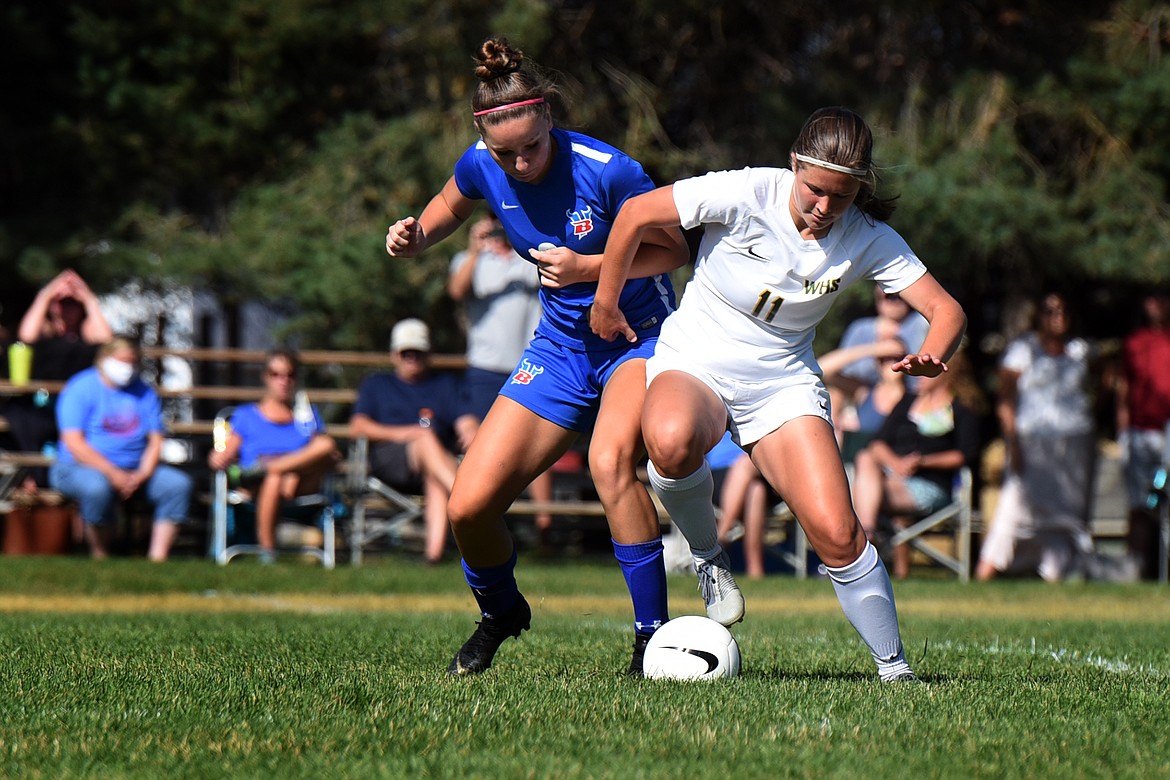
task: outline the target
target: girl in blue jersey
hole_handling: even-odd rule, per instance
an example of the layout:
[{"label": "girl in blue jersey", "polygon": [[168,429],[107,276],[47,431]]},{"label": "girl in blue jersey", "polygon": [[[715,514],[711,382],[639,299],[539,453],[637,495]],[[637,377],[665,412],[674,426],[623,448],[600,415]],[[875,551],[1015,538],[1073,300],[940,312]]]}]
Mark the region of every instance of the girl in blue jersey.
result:
[{"label": "girl in blue jersey", "polygon": [[645,452],[639,425],[646,382],[644,369],[662,323],[674,307],[673,290],[665,273],[686,263],[687,250],[679,228],[649,230],[637,249],[631,279],[620,292],[621,304],[640,336],[637,344],[612,344],[591,333],[588,315],[610,226],[626,199],[654,188],[640,164],[615,148],[587,136],[554,127],[549,104],[556,86],[502,38],[485,40],[477,54],[477,87],[471,101],[479,139],[456,163],[454,175],[417,218],[401,219],[389,228],[385,247],[391,256],[413,257],[457,230],[482,199],[498,215],[515,250],[533,260],[541,280],[542,317],[532,341],[489,412],[457,473],[447,510],[468,581],[484,618],[450,663],[450,674],[474,674],[488,669],[501,643],[529,628],[531,612],[515,581],[516,548],[502,516],[523,489],[564,454],[579,434],[593,430],[589,453],[590,474],[608,517],[615,550],[634,602],[635,642],[629,674],[641,675],[641,655],[650,634],[668,618],[665,574],[657,513],[634,468]]},{"label": "girl in blue jersey", "polygon": [[871,131],[859,115],[841,107],[817,110],[805,124],[792,148],[789,168],[749,168],[686,179],[629,200],[612,230],[591,315],[594,330],[606,338],[638,343],[619,295],[641,233],[667,225],[705,226],[694,274],[677,312],[668,319],[647,369],[650,379],[643,420],[651,483],[690,545],[697,563],[713,562],[715,598],[707,599],[709,615],[731,619],[743,616],[743,599],[725,566],[712,508],[712,479],[703,457],[727,429],[796,515],[827,570],[845,614],[868,646],[883,681],[915,679],[905,660],[889,576],[855,514],[830,415],[829,399],[812,347],[816,327],[844,288],[861,280],[876,281],[886,293],[898,293],[931,324],[919,351],[906,355],[890,369],[915,376],[938,376],[958,345],[967,320],[960,306],[938,283],[904,241],[886,222],[894,204],[875,195]]}]

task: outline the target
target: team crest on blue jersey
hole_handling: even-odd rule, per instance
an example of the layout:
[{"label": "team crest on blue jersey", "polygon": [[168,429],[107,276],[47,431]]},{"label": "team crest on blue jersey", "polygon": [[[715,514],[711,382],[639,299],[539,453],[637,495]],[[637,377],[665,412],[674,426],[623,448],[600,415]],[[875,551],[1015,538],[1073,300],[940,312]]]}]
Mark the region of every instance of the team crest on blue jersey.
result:
[{"label": "team crest on blue jersey", "polygon": [[528,385],[538,376],[544,372],[544,368],[536,366],[524,358],[510,382],[516,384]]},{"label": "team crest on blue jersey", "polygon": [[591,206],[587,206],[582,209],[577,211],[570,210],[566,212],[572,230],[572,234],[578,238],[582,238],[591,232],[594,228]]}]

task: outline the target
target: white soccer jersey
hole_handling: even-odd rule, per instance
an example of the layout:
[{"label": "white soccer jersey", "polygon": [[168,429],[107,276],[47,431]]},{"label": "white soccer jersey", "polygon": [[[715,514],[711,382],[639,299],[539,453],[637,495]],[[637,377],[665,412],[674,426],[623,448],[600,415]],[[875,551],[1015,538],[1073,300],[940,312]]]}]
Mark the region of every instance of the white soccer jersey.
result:
[{"label": "white soccer jersey", "polygon": [[748,168],[737,171],[715,172],[674,183],[673,195],[685,229],[705,225],[693,279],[688,283],[678,310],[666,319],[659,340],[693,358],[712,374],[740,381],[768,380],[793,372],[817,370],[812,347],[815,329],[843,289],[859,280],[875,280],[888,294],[903,291],[927,271],[903,239],[884,222],[872,223],[854,206],[834,224],[823,240],[805,240],[799,235],[788,206],[794,179],[792,170],[775,168]]}]

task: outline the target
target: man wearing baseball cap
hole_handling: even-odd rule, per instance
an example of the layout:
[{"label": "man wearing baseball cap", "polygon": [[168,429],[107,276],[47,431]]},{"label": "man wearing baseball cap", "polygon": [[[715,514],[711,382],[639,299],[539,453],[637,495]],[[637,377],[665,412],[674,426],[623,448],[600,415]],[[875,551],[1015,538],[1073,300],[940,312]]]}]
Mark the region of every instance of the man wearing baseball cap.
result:
[{"label": "man wearing baseball cap", "polygon": [[401,491],[423,494],[426,529],[425,558],[430,564],[442,561],[449,529],[446,508],[457,465],[456,454],[466,451],[478,428],[479,420],[471,411],[460,378],[452,372],[432,372],[430,365],[431,344],[429,328],[422,320],[412,318],[399,321],[391,331],[390,349],[395,359],[395,371],[371,374],[362,380],[350,422],[351,436],[368,438],[370,445],[369,465],[371,475]]}]

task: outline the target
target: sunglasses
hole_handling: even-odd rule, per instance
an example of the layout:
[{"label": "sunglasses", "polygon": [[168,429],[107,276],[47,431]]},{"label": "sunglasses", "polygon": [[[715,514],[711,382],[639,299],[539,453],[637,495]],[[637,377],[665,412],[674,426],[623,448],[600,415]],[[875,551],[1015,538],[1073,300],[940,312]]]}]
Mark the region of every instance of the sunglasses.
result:
[{"label": "sunglasses", "polygon": [[401,358],[405,360],[422,360],[426,357],[427,353],[419,350],[404,350],[399,353]]}]

